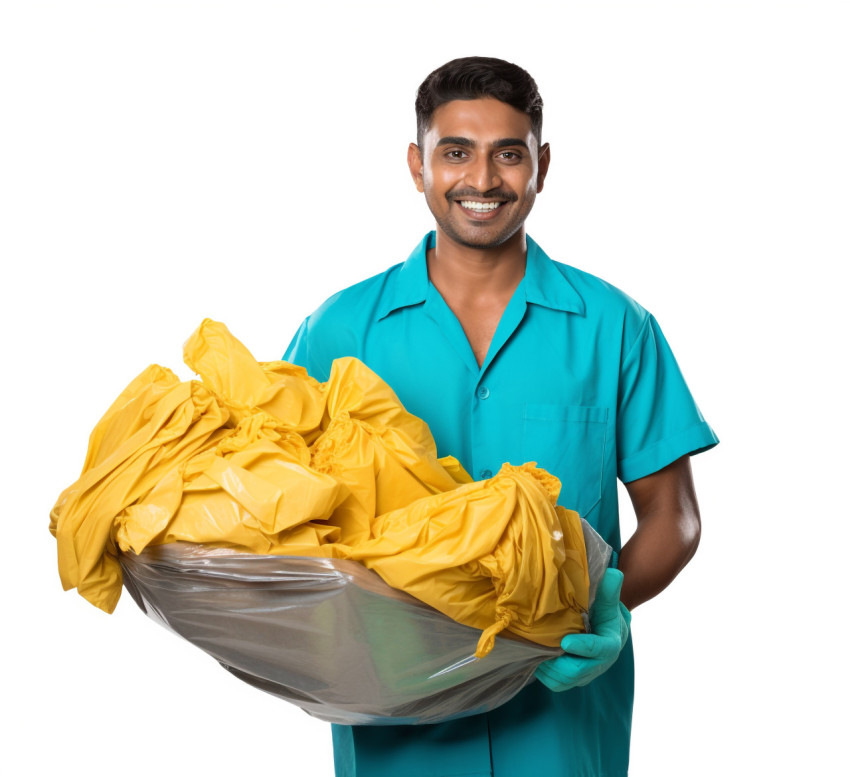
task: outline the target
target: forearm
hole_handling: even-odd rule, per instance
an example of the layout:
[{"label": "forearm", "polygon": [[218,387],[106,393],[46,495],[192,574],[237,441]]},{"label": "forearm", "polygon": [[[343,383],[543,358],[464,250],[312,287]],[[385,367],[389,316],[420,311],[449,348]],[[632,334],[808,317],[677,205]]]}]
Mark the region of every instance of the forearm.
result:
[{"label": "forearm", "polygon": [[630,610],[655,596],[668,586],[693,557],[699,543],[701,524],[699,511],[693,487],[689,459],[683,458],[657,473],[627,485],[637,516],[638,524],[635,532],[622,549],[618,565],[624,576],[621,600]]},{"label": "forearm", "polygon": [[624,579],[621,600],[629,610],[652,598],[667,587],[692,558],[698,546],[700,533],[699,522],[678,517],[660,515],[652,519],[648,518],[641,522],[635,532],[623,548],[619,558],[618,568],[624,573]]}]

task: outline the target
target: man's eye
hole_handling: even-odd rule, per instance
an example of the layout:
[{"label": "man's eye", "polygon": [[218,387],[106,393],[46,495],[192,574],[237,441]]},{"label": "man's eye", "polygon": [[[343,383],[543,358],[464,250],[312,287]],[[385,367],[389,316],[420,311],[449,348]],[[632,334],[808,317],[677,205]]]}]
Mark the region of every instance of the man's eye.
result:
[{"label": "man's eye", "polygon": [[448,152],[447,155],[450,159],[463,159],[468,155],[463,150],[455,149]]},{"label": "man's eye", "polygon": [[512,151],[504,151],[499,154],[500,158],[507,161],[517,161],[521,159],[521,155],[519,153]]}]

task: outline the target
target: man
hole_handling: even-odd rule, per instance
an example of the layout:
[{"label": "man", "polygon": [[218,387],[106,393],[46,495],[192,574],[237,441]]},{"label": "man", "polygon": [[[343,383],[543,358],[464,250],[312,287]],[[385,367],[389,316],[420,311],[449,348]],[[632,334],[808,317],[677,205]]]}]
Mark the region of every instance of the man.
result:
[{"label": "man", "polygon": [[591,619],[593,634],[565,637],[566,655],[544,663],[535,681],[510,702],[491,713],[431,726],[333,727],[336,775],[367,777],[519,777],[523,775],[626,775],[633,692],[633,667],[628,611],[664,589],[693,556],[701,527],[687,455],[711,448],[718,440],[697,409],[658,325],[637,303],[600,279],[552,260],[525,234],[524,223],[545,180],[550,161],[549,144],[541,144],[542,102],[533,79],[523,69],[498,59],[473,57],[451,61],[428,76],[417,93],[417,142],[408,149],[408,168],[436,221],[436,231],[426,236],[404,263],[335,295],[303,322],[284,358],[304,366],[315,378],[326,381],[333,358],[349,355],[360,358],[391,385],[408,410],[428,421],[441,455],[454,454],[476,479],[487,479],[505,462],[535,461],[562,480],[560,503],[581,513],[616,550],[620,550],[616,478],[625,482],[637,515],[637,529],[619,555],[619,571],[606,572]]}]

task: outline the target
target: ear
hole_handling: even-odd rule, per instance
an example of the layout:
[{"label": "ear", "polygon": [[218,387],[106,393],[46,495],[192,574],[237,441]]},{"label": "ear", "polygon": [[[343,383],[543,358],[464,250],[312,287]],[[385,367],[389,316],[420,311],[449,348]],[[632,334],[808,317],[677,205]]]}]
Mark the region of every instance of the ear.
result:
[{"label": "ear", "polygon": [[414,143],[410,143],[407,154],[407,161],[410,172],[417,189],[420,193],[424,192],[423,169],[423,163],[421,153],[419,147]]},{"label": "ear", "polygon": [[539,152],[538,163],[537,190],[538,193],[542,191],[545,178],[548,172],[550,161],[550,148],[548,143],[544,143]]}]

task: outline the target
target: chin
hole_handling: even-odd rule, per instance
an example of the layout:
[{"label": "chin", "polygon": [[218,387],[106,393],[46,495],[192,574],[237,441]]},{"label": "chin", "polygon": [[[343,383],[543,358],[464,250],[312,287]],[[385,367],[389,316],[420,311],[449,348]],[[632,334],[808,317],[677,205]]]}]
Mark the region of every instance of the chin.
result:
[{"label": "chin", "polygon": [[522,226],[518,225],[509,230],[487,233],[484,229],[477,233],[474,231],[465,231],[461,232],[454,229],[446,229],[444,225],[440,224],[443,232],[455,242],[465,247],[484,250],[489,249],[496,248],[502,245],[515,235]]}]

